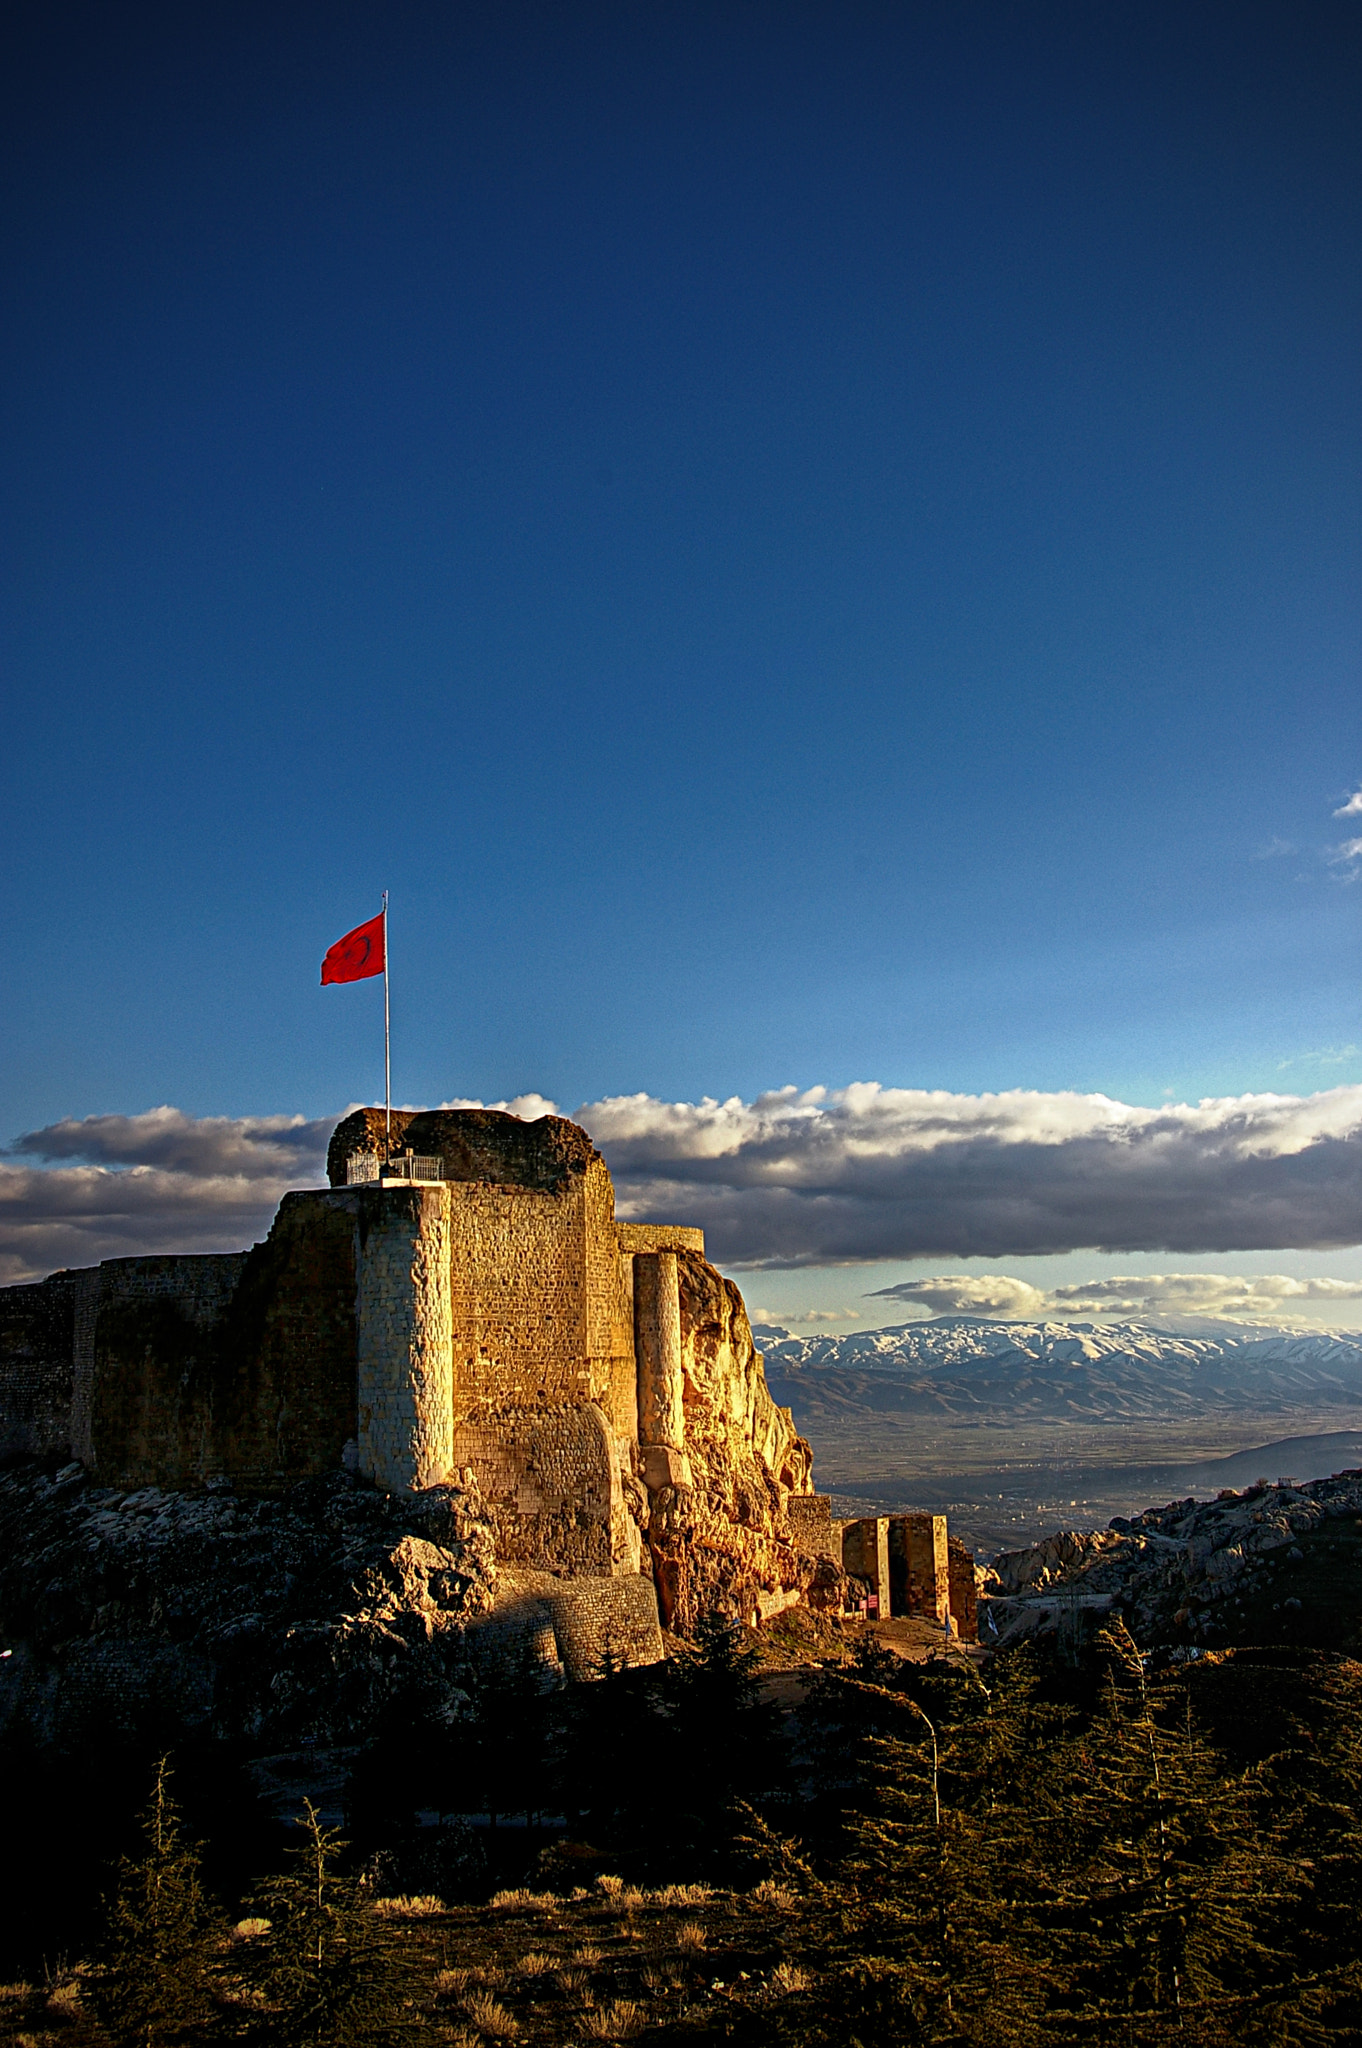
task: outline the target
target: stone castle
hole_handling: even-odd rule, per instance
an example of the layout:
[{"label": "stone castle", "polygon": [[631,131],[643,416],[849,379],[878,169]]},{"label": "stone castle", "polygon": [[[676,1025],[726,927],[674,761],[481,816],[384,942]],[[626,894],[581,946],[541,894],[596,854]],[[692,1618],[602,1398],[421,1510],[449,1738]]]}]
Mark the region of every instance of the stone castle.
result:
[{"label": "stone castle", "polygon": [[739,1289],[708,1263],[698,1228],[616,1221],[611,1175],[583,1129],[557,1116],[527,1122],[497,1111],[394,1112],[390,1161],[384,1111],[359,1110],[338,1125],[329,1147],[328,1188],[285,1195],[266,1241],[241,1254],[123,1258],[0,1292],[0,1456],[77,1462],[94,1486],[136,1499],[137,1489],[263,1497],[346,1468],[390,1497],[454,1488],[476,1498],[493,1531],[499,1604],[571,1600],[590,1646],[608,1640],[634,1662],[661,1655],[660,1623],[686,1632],[707,1609],[760,1621],[801,1600],[841,1608],[856,1586],[882,1612],[965,1613],[964,1566],[951,1573],[939,1516],[840,1526],[813,1488],[810,1447],[770,1396]]}]

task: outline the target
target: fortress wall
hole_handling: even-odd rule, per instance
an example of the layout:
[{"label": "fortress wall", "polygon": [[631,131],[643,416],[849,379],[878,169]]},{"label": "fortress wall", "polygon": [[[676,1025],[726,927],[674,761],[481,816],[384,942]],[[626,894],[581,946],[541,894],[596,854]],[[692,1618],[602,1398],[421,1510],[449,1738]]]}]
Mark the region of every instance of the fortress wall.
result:
[{"label": "fortress wall", "polygon": [[0,1290],[0,1452],[42,1457],[71,1452],[72,1422],[74,1320],[78,1281],[85,1275],[63,1271],[39,1283]]},{"label": "fortress wall", "polygon": [[877,1598],[879,1615],[884,1618],[893,1613],[889,1517],[867,1517],[844,1524],[842,1542],[842,1565],[847,1574],[866,1582],[870,1593]]},{"label": "fortress wall", "polygon": [[69,1448],[71,1456],[90,1467],[93,1461],[92,1434],[92,1410],[94,1379],[94,1344],[98,1307],[103,1288],[102,1269],[97,1267],[73,1272],[72,1389]]},{"label": "fortress wall", "polygon": [[638,1425],[631,1261],[621,1254],[611,1178],[602,1158],[593,1156],[583,1175],[583,1210],[585,1278],[585,1339],[592,1370],[593,1394],[606,1411],[618,1439],[630,1442],[638,1436]]},{"label": "fortress wall", "polygon": [[621,1222],[616,1224],[616,1235],[621,1252],[627,1254],[646,1252],[690,1250],[704,1257],[705,1245],[703,1228],[691,1226]]},{"label": "fortress wall", "polygon": [[917,1512],[891,1518],[890,1531],[891,1585],[894,1615],[915,1614],[945,1623],[950,1611],[946,1517]]},{"label": "fortress wall", "polygon": [[621,1508],[618,1458],[606,1417],[596,1403],[578,1405],[477,1412],[457,1422],[454,1434],[454,1463],[474,1467],[481,1492],[496,1522],[498,1560],[507,1564],[606,1576],[616,1568],[614,1529]]},{"label": "fortress wall", "polygon": [[581,1181],[551,1192],[477,1182],[450,1186],[451,1286],[455,1417],[522,1404],[550,1404],[591,1399],[593,1387],[586,1341],[586,1282]]},{"label": "fortress wall", "polygon": [[357,1434],[360,1473],[391,1492],[435,1485],[447,1478],[453,1455],[450,1191],[446,1185],[363,1189],[357,1214]]},{"label": "fortress wall", "polygon": [[978,1642],[977,1581],[973,1553],[960,1538],[948,1537],[947,1548],[950,1616],[962,1641],[972,1643]]},{"label": "fortress wall", "polygon": [[106,1484],[197,1484],[224,1471],[232,1419],[224,1413],[219,1331],[250,1255],[240,1254],[130,1258],[103,1262],[94,1328],[90,1431],[93,1469]]},{"label": "fortress wall", "polygon": [[271,1485],[336,1469],[345,1444],[357,1434],[356,1391],[357,1355],[355,1233],[356,1208],[352,1197],[339,1199],[323,1191],[303,1191],[285,1196],[265,1244],[253,1250],[223,1336],[233,1385],[240,1390],[235,1427],[243,1450],[228,1470],[245,1484]]},{"label": "fortress wall", "polygon": [[657,1597],[651,1577],[636,1573],[607,1579],[586,1578],[560,1583],[547,1599],[561,1662],[569,1679],[579,1682],[603,1677],[607,1658],[617,1667],[659,1663],[664,1656]]},{"label": "fortress wall", "polygon": [[242,1254],[109,1261],[102,1266],[91,1348],[89,1464],[104,1483],[197,1488],[213,1477],[229,1477],[243,1486],[269,1488],[336,1468],[345,1442],[355,1434],[355,1198],[302,1192],[285,1197],[266,1242]]},{"label": "fortress wall", "polygon": [[474,1656],[553,1667],[574,1683],[602,1678],[608,1657],[615,1667],[660,1663],[664,1656],[657,1597],[651,1578],[646,1575],[561,1579],[541,1571],[512,1566],[501,1571],[494,1613],[471,1624],[468,1644]]},{"label": "fortress wall", "polygon": [[789,1500],[786,1511],[793,1541],[802,1554],[812,1557],[829,1557],[840,1563],[842,1554],[841,1528],[834,1525],[831,1515],[831,1499],[828,1495],[809,1494],[796,1496]]}]

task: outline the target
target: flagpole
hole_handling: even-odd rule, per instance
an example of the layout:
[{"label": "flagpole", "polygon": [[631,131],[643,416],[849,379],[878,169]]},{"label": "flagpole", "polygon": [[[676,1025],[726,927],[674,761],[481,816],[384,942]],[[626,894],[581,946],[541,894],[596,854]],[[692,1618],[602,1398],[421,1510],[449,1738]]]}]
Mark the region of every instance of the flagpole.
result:
[{"label": "flagpole", "polygon": [[391,1162],[391,1081],[390,1058],[390,1030],[388,954],[388,893],[385,889],[383,893],[384,982],[385,1056],[385,1115],[386,1131],[385,1154],[386,1161]]}]

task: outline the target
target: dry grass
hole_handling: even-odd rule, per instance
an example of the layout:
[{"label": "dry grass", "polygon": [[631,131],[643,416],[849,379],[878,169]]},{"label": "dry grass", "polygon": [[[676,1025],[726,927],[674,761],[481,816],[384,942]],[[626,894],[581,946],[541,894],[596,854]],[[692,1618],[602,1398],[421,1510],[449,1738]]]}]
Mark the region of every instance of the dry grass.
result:
[{"label": "dry grass", "polygon": [[670,1884],[653,1892],[650,1896],[651,1903],[661,1908],[693,1907],[705,1905],[713,1898],[713,1891],[711,1887],[699,1884]]},{"label": "dry grass", "polygon": [[590,1996],[590,1978],[588,1973],[581,1969],[567,1969],[558,1971],[556,1981],[559,1988],[567,1997],[581,1998]]},{"label": "dry grass", "polygon": [[259,1917],[247,1917],[237,1922],[231,1930],[231,1939],[238,1941],[247,1941],[258,1937],[270,1931],[271,1923],[268,1919]]},{"label": "dry grass", "polygon": [[80,1987],[76,1977],[67,1977],[56,1982],[49,1991],[47,1997],[47,2008],[58,2013],[71,2013],[78,2004],[80,1996]]},{"label": "dry grass", "polygon": [[603,1952],[599,1947],[589,1944],[580,1945],[574,1952],[572,1959],[574,1964],[587,1969],[594,1969],[599,1967],[605,1958]]},{"label": "dry grass", "polygon": [[464,1992],[471,1980],[472,1974],[469,1969],[460,1967],[445,1967],[437,1972],[434,1981],[434,1985],[437,1996],[455,1996]]},{"label": "dry grass", "polygon": [[608,2041],[618,2041],[630,2039],[642,2029],[648,2018],[646,2007],[633,1999],[622,1998],[585,2015],[580,2022],[582,2032],[587,2038]]},{"label": "dry grass", "polygon": [[442,2048],[479,2048],[479,2037],[475,2032],[465,2027],[439,2028],[435,2038],[442,2044]]},{"label": "dry grass", "polygon": [[614,1898],[625,1889],[624,1880],[618,1876],[609,1873],[599,1875],[596,1880],[596,1888],[608,1898]]},{"label": "dry grass", "polygon": [[479,1991],[469,1994],[464,2000],[463,2011],[481,2037],[494,2041],[508,2041],[517,2038],[521,2030],[519,2020],[489,1992]]},{"label": "dry grass", "polygon": [[537,1892],[522,1887],[499,1891],[494,1894],[490,1902],[491,1909],[498,1911],[531,1910],[549,1911],[558,1908],[562,1903],[558,1895],[550,1891]]},{"label": "dry grass", "polygon": [[798,1966],[787,1962],[781,1962],[773,1971],[769,1980],[768,1988],[771,1997],[780,1998],[807,1991],[815,1980],[812,1975]]},{"label": "dry grass", "polygon": [[372,1911],[380,1917],[413,1919],[430,1917],[446,1912],[444,1901],[436,1895],[400,1895],[380,1898],[374,1901]]},{"label": "dry grass", "polygon": [[761,1881],[747,1896],[752,1905],[778,1911],[792,1911],[798,1903],[797,1894],[770,1879]]},{"label": "dry grass", "polygon": [[531,1950],[522,1955],[516,1967],[520,1975],[533,1978],[549,1974],[557,1967],[556,1958],[544,1951]]},{"label": "dry grass", "polygon": [[675,1931],[674,1942],[677,1949],[683,1953],[695,1954],[705,1950],[707,1943],[707,1935],[704,1927],[699,1921],[689,1920],[681,1923]]},{"label": "dry grass", "polygon": [[29,1982],[17,1981],[0,1985],[0,2002],[17,2002],[26,2000],[33,1995],[33,1987]]}]

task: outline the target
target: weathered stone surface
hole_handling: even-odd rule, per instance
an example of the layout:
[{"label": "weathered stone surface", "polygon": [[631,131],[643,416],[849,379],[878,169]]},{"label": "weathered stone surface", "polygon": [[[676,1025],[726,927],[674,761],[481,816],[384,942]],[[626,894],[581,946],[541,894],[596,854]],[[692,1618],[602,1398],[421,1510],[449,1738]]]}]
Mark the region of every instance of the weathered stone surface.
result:
[{"label": "weathered stone surface", "polygon": [[388,1497],[342,1474],[298,1486],[277,1499],[142,1488],[128,1494],[92,1484],[78,1465],[52,1476],[35,1462],[0,1471],[0,1640],[15,1653],[0,1666],[0,1729],[26,1727],[41,1741],[79,1742],[83,1729],[172,1736],[186,1729],[286,1747],[306,1739],[328,1744],[360,1737],[386,1703],[406,1693],[436,1707],[457,1702],[467,1627],[494,1608],[496,1577],[491,1528],[475,1486],[443,1486],[426,1495]]},{"label": "weathered stone surface", "polygon": [[695,1252],[678,1252],[684,1445],[692,1481],[690,1488],[663,1486],[648,1499],[647,1534],[664,1619],[670,1627],[686,1633],[706,1610],[764,1619],[797,1601],[817,1576],[816,1562],[796,1545],[783,1508],[790,1494],[812,1494],[811,1453],[786,1410],[778,1409],[769,1395],[740,1291]]}]

